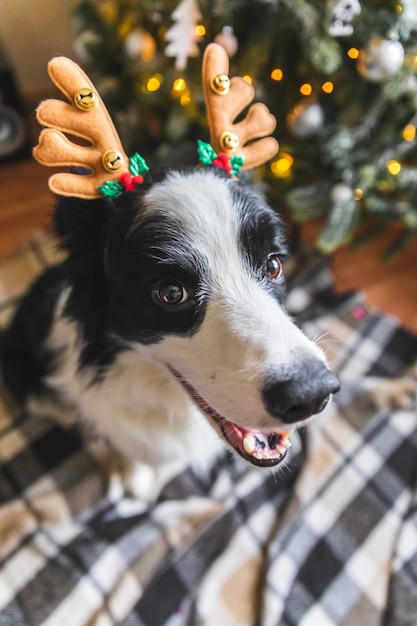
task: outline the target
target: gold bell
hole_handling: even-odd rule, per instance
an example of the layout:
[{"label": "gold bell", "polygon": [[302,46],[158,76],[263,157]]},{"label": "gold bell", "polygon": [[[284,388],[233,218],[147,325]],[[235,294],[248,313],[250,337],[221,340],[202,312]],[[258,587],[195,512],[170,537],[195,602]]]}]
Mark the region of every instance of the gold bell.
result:
[{"label": "gold bell", "polygon": [[102,157],[102,162],[103,166],[107,171],[111,172],[119,170],[123,164],[123,157],[121,153],[115,150],[107,150]]},{"label": "gold bell", "polygon": [[221,134],[219,139],[219,143],[222,148],[226,151],[232,151],[238,148],[239,144],[239,138],[237,134],[231,131],[226,131]]},{"label": "gold bell", "polygon": [[82,88],[75,94],[74,98],[74,102],[77,108],[83,111],[89,111],[97,106],[98,100],[96,94],[89,88]]},{"label": "gold bell", "polygon": [[212,90],[218,95],[227,95],[230,90],[230,78],[225,74],[217,74],[211,79],[210,84]]}]

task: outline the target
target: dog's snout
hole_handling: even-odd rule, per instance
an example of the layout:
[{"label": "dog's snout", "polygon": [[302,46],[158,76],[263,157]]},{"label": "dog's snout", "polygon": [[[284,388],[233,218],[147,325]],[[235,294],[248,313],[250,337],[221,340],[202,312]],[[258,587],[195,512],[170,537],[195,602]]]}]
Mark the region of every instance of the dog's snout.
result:
[{"label": "dog's snout", "polygon": [[322,411],[327,404],[331,394],[336,393],[340,387],[339,379],[321,363],[314,362],[313,364],[307,364],[290,378],[284,380],[270,379],[262,391],[264,405],[269,413],[287,424],[295,423]]}]

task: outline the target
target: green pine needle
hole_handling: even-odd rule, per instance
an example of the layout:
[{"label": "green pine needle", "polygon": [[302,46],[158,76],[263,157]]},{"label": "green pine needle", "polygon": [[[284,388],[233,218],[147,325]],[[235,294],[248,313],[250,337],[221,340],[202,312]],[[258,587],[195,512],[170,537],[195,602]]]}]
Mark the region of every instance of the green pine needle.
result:
[{"label": "green pine needle", "polygon": [[331,208],[325,225],[320,233],[316,243],[319,249],[326,254],[332,253],[340,246],[349,240],[358,224],[358,206],[355,200],[342,205],[336,205]]}]

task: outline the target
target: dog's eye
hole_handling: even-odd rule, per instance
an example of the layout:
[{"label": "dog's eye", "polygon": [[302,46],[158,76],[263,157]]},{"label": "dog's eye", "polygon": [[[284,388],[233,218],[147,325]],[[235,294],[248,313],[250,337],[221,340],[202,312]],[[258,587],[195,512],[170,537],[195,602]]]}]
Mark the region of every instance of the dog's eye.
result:
[{"label": "dog's eye", "polygon": [[280,277],[282,273],[282,265],[278,255],[275,254],[270,256],[267,260],[265,264],[265,274],[268,279],[276,279]]},{"label": "dog's eye", "polygon": [[179,305],[184,303],[189,300],[189,295],[187,291],[181,284],[177,283],[163,283],[154,290],[153,294],[155,299],[160,302],[164,304],[171,305]]}]

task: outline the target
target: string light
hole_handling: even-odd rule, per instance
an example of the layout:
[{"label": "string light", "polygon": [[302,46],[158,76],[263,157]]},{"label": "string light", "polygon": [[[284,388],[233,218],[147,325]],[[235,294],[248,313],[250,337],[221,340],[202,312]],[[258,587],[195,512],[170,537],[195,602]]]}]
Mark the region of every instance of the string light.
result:
[{"label": "string light", "polygon": [[333,92],[334,88],[334,84],[330,81],[326,81],[322,86],[322,91],[325,93],[329,94]]},{"label": "string light", "polygon": [[271,163],[270,168],[274,176],[278,178],[287,178],[291,176],[291,168],[293,164],[293,157],[286,153],[282,153],[279,159],[276,160]]},{"label": "string light", "polygon": [[190,104],[191,100],[190,92],[187,84],[184,78],[176,78],[173,83],[171,92],[171,96],[179,99],[181,105],[184,106]]},{"label": "string light", "polygon": [[186,93],[182,94],[180,99],[180,103],[182,106],[186,106],[191,103],[191,98],[189,92],[187,91]]},{"label": "string light", "polygon": [[156,74],[148,79],[146,86],[147,91],[151,92],[155,92],[156,91],[160,88],[163,78],[161,74]]},{"label": "string light", "polygon": [[405,140],[410,142],[414,140],[416,136],[417,131],[416,127],[412,124],[409,124],[405,126],[405,127],[402,134],[404,139]]},{"label": "string light", "polygon": [[359,188],[356,188],[354,191],[353,198],[354,196],[354,200],[359,201],[363,196],[363,190]]},{"label": "string light", "polygon": [[182,78],[177,78],[179,79],[175,79],[173,83],[173,90],[178,94],[184,91],[187,87],[186,81]]},{"label": "string light", "polygon": [[198,24],[195,28],[195,34],[199,37],[204,37],[206,34],[206,29],[204,25],[202,24]]},{"label": "string light", "polygon": [[392,160],[387,163],[387,168],[390,174],[394,175],[398,175],[401,170],[401,164],[396,160]]},{"label": "string light", "polygon": [[359,51],[357,48],[351,47],[347,52],[347,56],[352,59],[357,59],[359,56]]},{"label": "string light", "polygon": [[252,85],[253,83],[253,78],[249,75],[246,75],[242,76],[243,80],[249,84]]},{"label": "string light", "polygon": [[303,95],[307,96],[311,94],[312,92],[312,88],[311,84],[307,83],[304,83],[300,88],[300,93]]},{"label": "string light", "polygon": [[281,81],[283,77],[283,71],[279,68],[274,68],[276,69],[272,70],[271,75],[272,80],[277,81]]}]

